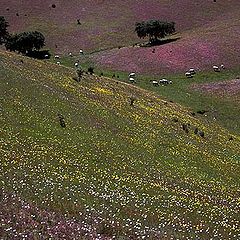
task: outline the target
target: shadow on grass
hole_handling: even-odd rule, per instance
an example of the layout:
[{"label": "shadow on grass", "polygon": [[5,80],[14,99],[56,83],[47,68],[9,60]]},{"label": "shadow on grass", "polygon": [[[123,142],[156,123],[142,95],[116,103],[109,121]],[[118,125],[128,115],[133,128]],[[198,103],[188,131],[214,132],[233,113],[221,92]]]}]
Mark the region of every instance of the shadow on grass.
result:
[{"label": "shadow on grass", "polygon": [[49,50],[42,50],[40,51],[32,51],[27,54],[25,54],[29,57],[37,59],[49,59],[51,56],[51,52],[50,54]]},{"label": "shadow on grass", "polygon": [[178,38],[174,38],[159,40],[152,42],[150,42],[140,45],[142,47],[147,47],[158,46],[166,44],[173,42],[174,42],[180,39],[180,37],[176,37]]}]

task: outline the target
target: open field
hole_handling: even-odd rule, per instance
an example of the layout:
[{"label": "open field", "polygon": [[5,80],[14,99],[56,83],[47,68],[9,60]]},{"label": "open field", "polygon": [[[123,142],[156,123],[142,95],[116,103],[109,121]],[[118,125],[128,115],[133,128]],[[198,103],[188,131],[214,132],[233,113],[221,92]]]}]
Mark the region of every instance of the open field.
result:
[{"label": "open field", "polygon": [[224,81],[222,82],[208,83],[196,85],[194,85],[191,87],[195,90],[197,90],[204,93],[214,95],[221,98],[225,98],[225,97],[231,100],[234,100],[239,103],[240,97],[240,80],[238,79],[233,79],[235,80]]},{"label": "open field", "polygon": [[[185,239],[209,239],[213,237],[220,239],[239,239],[239,172],[239,151],[240,137],[236,134],[232,134],[214,122],[208,122],[197,115],[192,117],[191,110],[174,103],[161,99],[158,95],[134,86],[107,78],[85,75],[80,83],[73,80],[74,71],[70,68],[27,58],[11,53],[0,51],[1,76],[0,87],[1,114],[0,165],[0,185],[2,190],[0,206],[6,206],[6,201],[15,202],[16,209],[9,207],[9,212],[23,212],[28,220],[28,228],[21,228],[21,219],[8,215],[8,211],[0,211],[2,221],[0,230],[1,238],[21,238],[23,233],[28,237],[34,231],[34,236],[55,237],[64,230],[69,231],[79,228],[78,234],[85,235],[87,239],[93,239],[98,232],[101,238],[136,239],[142,236],[149,239],[168,239],[172,238]],[[45,223],[43,229],[38,226],[44,217],[55,215],[54,221]],[[60,128],[58,116],[59,112],[65,118],[66,128]],[[10,196],[6,192],[19,196],[22,201]],[[131,96],[135,99],[133,106],[129,106]],[[86,219],[85,228],[81,228],[82,219]],[[33,211],[32,216],[28,210],[22,210],[27,206]],[[63,228],[55,228],[58,222]],[[204,132],[204,137],[199,136],[200,131]],[[87,230],[91,225],[92,231]]]},{"label": "open field", "polygon": [[[239,43],[240,27],[240,0],[217,1],[187,0],[121,0],[67,0],[34,0],[30,1],[2,0],[0,6],[0,16],[4,16],[10,25],[10,33],[34,30],[42,31],[46,38],[46,49],[50,49],[51,58],[40,61],[0,49],[0,240],[45,239],[122,240],[153,239],[195,239],[240,240],[240,234],[240,79],[240,52]],[[135,22],[154,18],[176,22],[176,34],[164,40],[168,43],[152,47],[142,47],[149,39],[139,40],[134,32]],[[81,81],[76,82],[76,60],[85,72]],[[173,84],[153,86],[152,80],[170,79]],[[136,83],[129,85],[128,72],[136,72]],[[185,73],[190,68],[197,70],[193,78],[186,78]],[[212,65],[226,65],[220,72],[213,72]],[[94,75],[87,74],[88,66],[94,67]],[[61,55],[59,60],[54,58],[55,54]],[[81,48],[85,54],[78,55]],[[77,18],[82,23],[77,25]],[[60,60],[60,67],[55,63]]]},{"label": "open field", "polygon": [[[104,68],[126,71],[137,71],[143,73],[181,72],[192,66],[196,68],[206,69],[213,64],[219,64],[224,63],[230,67],[236,67],[239,62],[239,46],[238,39],[240,28],[239,8],[240,4],[239,0],[221,1],[201,1],[179,0],[169,1],[165,0],[135,1],[124,0],[120,1],[92,1],[74,0],[66,1],[60,0],[55,2],[57,8],[52,8],[52,1],[48,0],[27,1],[3,0],[0,7],[0,11],[10,23],[10,30],[14,32],[29,30],[39,30],[45,34],[47,46],[53,53],[66,54],[70,51],[77,55],[81,48],[87,53],[98,52],[92,56],[92,60]],[[131,46],[139,41],[134,31],[135,22],[154,18],[175,21],[179,40],[162,46],[155,47],[155,53],[152,53],[152,48],[137,48]],[[77,19],[81,20],[81,25],[77,25]]]}]

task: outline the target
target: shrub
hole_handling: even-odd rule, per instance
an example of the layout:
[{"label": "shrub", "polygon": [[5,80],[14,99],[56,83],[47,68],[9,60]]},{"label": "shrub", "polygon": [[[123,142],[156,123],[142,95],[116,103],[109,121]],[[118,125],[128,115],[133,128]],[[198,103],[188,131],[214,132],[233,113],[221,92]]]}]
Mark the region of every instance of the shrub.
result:
[{"label": "shrub", "polygon": [[199,132],[198,128],[195,128],[194,133],[197,134],[198,134],[198,130]]},{"label": "shrub", "polygon": [[133,106],[135,101],[136,101],[136,98],[133,96],[131,96],[130,99],[130,106]]},{"label": "shrub", "polygon": [[205,110],[198,110],[197,112],[198,114],[202,114],[202,115],[208,111]]},{"label": "shrub", "polygon": [[182,124],[182,128],[187,134],[189,132],[188,125],[186,124]]},{"label": "shrub", "polygon": [[88,67],[88,72],[92,75],[94,72],[94,68],[92,67]]},{"label": "shrub", "polygon": [[80,68],[79,67],[76,71],[77,75],[77,82],[80,82],[82,78],[84,71]]},{"label": "shrub", "polygon": [[60,125],[61,127],[65,128],[66,126],[64,118],[62,115],[63,114],[58,114]]},{"label": "shrub", "polygon": [[200,131],[198,132],[199,136],[204,137],[205,135],[203,131]]}]

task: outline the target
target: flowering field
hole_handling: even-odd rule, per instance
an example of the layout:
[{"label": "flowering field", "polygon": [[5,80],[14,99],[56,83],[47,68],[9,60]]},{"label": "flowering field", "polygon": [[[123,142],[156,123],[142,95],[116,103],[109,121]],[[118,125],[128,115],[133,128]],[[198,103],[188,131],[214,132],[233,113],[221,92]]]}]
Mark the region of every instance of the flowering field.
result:
[{"label": "flowering field", "polygon": [[[39,30],[46,36],[46,46],[55,54],[66,54],[70,52],[77,55],[82,48],[100,68],[124,71],[137,71],[143,73],[169,73],[186,71],[190,67],[202,69],[207,69],[213,65],[224,63],[231,67],[237,66],[239,61],[239,46],[238,39],[240,28],[239,10],[240,4],[239,0],[219,1],[215,2],[198,0],[197,1],[183,0],[165,1],[161,0],[139,1],[133,0],[111,1],[107,0],[103,1],[83,0],[56,1],[54,9],[52,6],[53,2],[49,0],[22,1],[10,0],[2,0],[0,7],[1,15],[5,16],[10,25],[9,32],[16,32],[30,30]],[[132,46],[137,43],[147,41],[138,39],[134,31],[135,22],[154,18],[176,22],[177,37],[181,37],[178,41],[156,47],[153,54],[153,48],[137,48]],[[78,19],[81,24],[77,24]]]},{"label": "flowering field", "polygon": [[235,80],[231,80],[225,81],[212,83],[198,84],[192,85],[192,87],[195,91],[196,90],[209,94],[213,94],[216,96],[223,97],[227,97],[239,99],[240,95],[240,80],[238,79],[233,79]]},{"label": "flowering field", "polygon": [[[185,0],[151,0],[147,1],[125,0],[120,1],[114,0],[94,0],[71,0],[67,1],[61,0],[56,1],[46,0],[23,1],[11,0],[2,0],[0,7],[1,15],[5,16],[9,22],[11,31],[24,31],[27,29],[36,29],[41,31],[46,35],[47,41],[47,46],[59,53],[66,53],[70,50],[77,54],[80,48],[90,51],[115,47],[132,45],[134,42],[139,41],[134,32],[134,26],[135,22],[154,18],[177,22],[177,31],[182,32],[204,26],[216,21],[217,25],[222,22],[238,16],[239,0],[217,1],[218,2],[195,0],[197,1]],[[77,19],[81,21],[81,25],[77,25]],[[229,38],[229,46],[233,39]],[[54,48],[57,43],[58,49]],[[55,4],[55,9],[51,6]]]},{"label": "flowering field", "polygon": [[[165,101],[152,93],[137,87],[102,77],[85,75],[80,83],[73,80],[75,74],[72,69],[41,61],[28,59],[11,53],[0,51],[0,99],[1,103],[0,150],[0,239],[7,239],[80,239],[235,239],[239,239],[240,201],[239,183],[240,137],[232,134],[215,123],[207,123],[192,115],[189,110],[171,102]],[[60,126],[58,114],[63,115],[66,125],[65,129]],[[130,105],[130,99],[134,99],[133,106]]]}]

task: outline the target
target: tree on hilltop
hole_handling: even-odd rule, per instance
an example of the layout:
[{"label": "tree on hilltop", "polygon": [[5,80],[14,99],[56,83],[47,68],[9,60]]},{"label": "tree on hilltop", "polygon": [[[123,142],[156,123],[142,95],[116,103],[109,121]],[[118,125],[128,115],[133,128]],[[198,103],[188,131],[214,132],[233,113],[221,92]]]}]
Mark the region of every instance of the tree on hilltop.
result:
[{"label": "tree on hilltop", "polygon": [[164,38],[165,36],[173,34],[175,31],[175,23],[173,22],[168,22],[156,20],[150,20],[148,21],[136,22],[135,27],[135,31],[140,39],[141,38],[149,37],[149,41],[150,43],[154,43],[158,42],[159,38]]},{"label": "tree on hilltop", "polygon": [[8,33],[7,29],[9,25],[8,23],[3,16],[0,16],[0,45],[5,42],[5,40],[9,34]]}]

